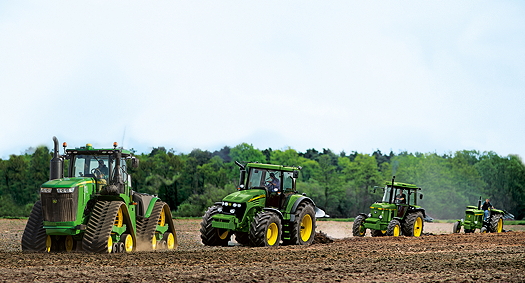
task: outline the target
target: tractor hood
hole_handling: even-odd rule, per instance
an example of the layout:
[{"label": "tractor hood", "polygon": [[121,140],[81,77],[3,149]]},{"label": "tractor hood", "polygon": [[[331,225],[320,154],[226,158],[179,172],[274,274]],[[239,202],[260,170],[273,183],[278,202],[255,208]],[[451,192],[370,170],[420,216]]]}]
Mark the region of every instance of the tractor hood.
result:
[{"label": "tractor hood", "polygon": [[369,207],[372,209],[382,210],[391,209],[396,209],[396,205],[394,204],[392,204],[380,202],[381,203],[374,203]]},{"label": "tractor hood", "polygon": [[238,191],[226,196],[223,200],[223,201],[239,203],[245,203],[250,202],[257,199],[264,198],[266,197],[266,191],[261,189],[252,189],[248,190],[244,190]]},{"label": "tractor hood", "polygon": [[[46,182],[42,185],[42,187],[47,188],[69,188],[91,183],[97,183],[97,181],[93,178],[87,177],[73,177],[71,178],[67,178],[50,180]],[[105,180],[99,180],[98,182],[100,183],[105,182]]]}]

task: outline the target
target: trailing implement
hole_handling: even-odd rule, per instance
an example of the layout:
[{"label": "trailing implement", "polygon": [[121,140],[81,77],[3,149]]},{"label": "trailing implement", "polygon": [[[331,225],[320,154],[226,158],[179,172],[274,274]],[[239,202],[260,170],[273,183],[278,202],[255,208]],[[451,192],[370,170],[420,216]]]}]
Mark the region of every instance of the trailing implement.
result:
[{"label": "trailing implement", "polygon": [[478,202],[478,206],[467,206],[465,213],[465,218],[460,220],[454,223],[453,229],[453,233],[458,233],[461,231],[461,227],[463,227],[465,233],[474,233],[476,229],[479,229],[481,233],[493,232],[498,233],[503,232],[503,220],[505,213],[505,211],[493,208],[489,209],[489,214],[488,218],[484,219],[484,210],[481,209],[481,201],[482,203],[481,196]]},{"label": "trailing implement", "polygon": [[299,194],[296,190],[296,181],[300,167],[289,167],[277,165],[253,163],[243,164],[236,162],[240,169],[240,184],[237,192],[232,193],[208,209],[202,219],[200,231],[203,244],[211,246],[226,246],[233,235],[239,244],[249,246],[278,246],[282,243],[286,245],[310,245],[314,240],[316,224],[316,217],[322,217],[326,215],[321,209],[317,208],[313,200],[303,194]]},{"label": "trailing implement", "polygon": [[422,235],[426,214],[424,209],[417,205],[417,198],[422,199],[423,195],[417,192],[422,189],[415,185],[397,182],[395,182],[395,175],[390,182],[385,182],[384,194],[382,200],[371,205],[369,214],[361,213],[355,218],[352,230],[353,236],[360,237],[365,236],[367,229],[370,229],[372,236],[401,236],[401,235],[418,237]]},{"label": "trailing implement", "polygon": [[[115,142],[113,148],[97,149],[88,144],[84,147],[68,149],[64,142],[64,155],[58,154],[58,140],[54,137],[54,153],[50,168],[50,180],[41,185],[40,200],[35,203],[22,236],[22,250],[40,252],[81,250],[96,253],[129,252],[136,250],[139,243],[144,243],[147,250],[155,250],[161,248],[172,250],[177,246],[176,235],[169,206],[157,197],[133,191],[131,187],[131,177],[127,171],[126,160],[130,160],[131,166],[138,167],[138,161],[129,150],[118,148]],[[64,175],[64,160],[70,163],[65,177]]]}]

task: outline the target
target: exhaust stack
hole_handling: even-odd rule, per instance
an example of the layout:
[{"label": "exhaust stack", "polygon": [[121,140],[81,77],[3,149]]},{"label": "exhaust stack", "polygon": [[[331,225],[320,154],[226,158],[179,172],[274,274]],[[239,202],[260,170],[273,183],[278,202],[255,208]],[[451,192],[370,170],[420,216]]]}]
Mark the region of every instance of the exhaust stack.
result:
[{"label": "exhaust stack", "polygon": [[50,162],[50,180],[63,178],[63,161],[59,154],[59,148],[58,139],[55,137],[53,137],[54,144],[54,148],[53,157]]}]

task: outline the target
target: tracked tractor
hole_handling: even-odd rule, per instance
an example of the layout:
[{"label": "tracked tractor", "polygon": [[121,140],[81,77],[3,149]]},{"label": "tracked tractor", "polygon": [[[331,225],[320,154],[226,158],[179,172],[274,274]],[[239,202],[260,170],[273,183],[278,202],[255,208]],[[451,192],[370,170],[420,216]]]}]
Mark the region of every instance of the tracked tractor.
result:
[{"label": "tracked tractor", "polygon": [[278,246],[282,243],[286,245],[310,245],[314,240],[316,224],[316,217],[322,217],[326,216],[323,210],[319,209],[311,198],[297,192],[296,185],[300,167],[288,167],[279,165],[252,163],[243,164],[236,162],[240,169],[240,179],[238,191],[228,195],[207,210],[202,219],[200,231],[203,244],[211,246],[227,246],[233,235],[239,244],[247,246]]},{"label": "tracked tractor", "polygon": [[[54,146],[53,158],[50,163],[50,180],[40,186],[40,200],[35,203],[31,212],[22,237],[22,250],[35,252],[66,251],[82,251],[99,253],[128,252],[136,250],[139,243],[146,243],[142,245],[148,250],[165,249],[172,250],[177,246],[177,240],[170,209],[168,205],[155,196],[136,192],[131,188],[131,177],[125,164],[128,160],[133,167],[138,167],[138,161],[129,150],[118,148],[115,142],[112,148],[97,149],[88,144],[83,147],[68,149],[64,142],[64,155],[59,155],[58,140],[53,136]],[[64,177],[64,164],[67,160],[69,167]]]},{"label": "tracked tractor", "polygon": [[476,229],[479,229],[481,233],[493,232],[500,233],[503,231],[503,217],[505,213],[503,210],[495,209],[496,208],[489,209],[489,217],[486,219],[484,219],[484,212],[481,208],[482,204],[481,196],[478,201],[478,206],[467,206],[465,213],[465,218],[460,220],[454,223],[453,229],[453,233],[459,233],[463,225],[465,233],[474,233]]},{"label": "tracked tractor", "polygon": [[423,234],[424,218],[426,217],[425,210],[421,207],[417,205],[417,198],[422,199],[423,195],[418,193],[421,189],[417,185],[395,182],[395,175],[390,182],[385,182],[384,192],[382,200],[374,203],[370,207],[370,211],[368,214],[362,213],[355,218],[352,230],[353,236],[360,237],[364,237],[368,228],[373,236],[412,236],[419,237]]}]

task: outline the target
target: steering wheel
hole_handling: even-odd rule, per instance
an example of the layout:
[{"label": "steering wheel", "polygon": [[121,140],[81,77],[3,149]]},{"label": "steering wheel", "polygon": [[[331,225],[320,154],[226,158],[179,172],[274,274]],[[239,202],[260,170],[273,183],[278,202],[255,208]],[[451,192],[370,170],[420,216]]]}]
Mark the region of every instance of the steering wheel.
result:
[{"label": "steering wheel", "polygon": [[101,172],[101,170],[97,168],[93,168],[91,171],[91,173],[95,176],[99,178],[101,178],[105,175]]}]

